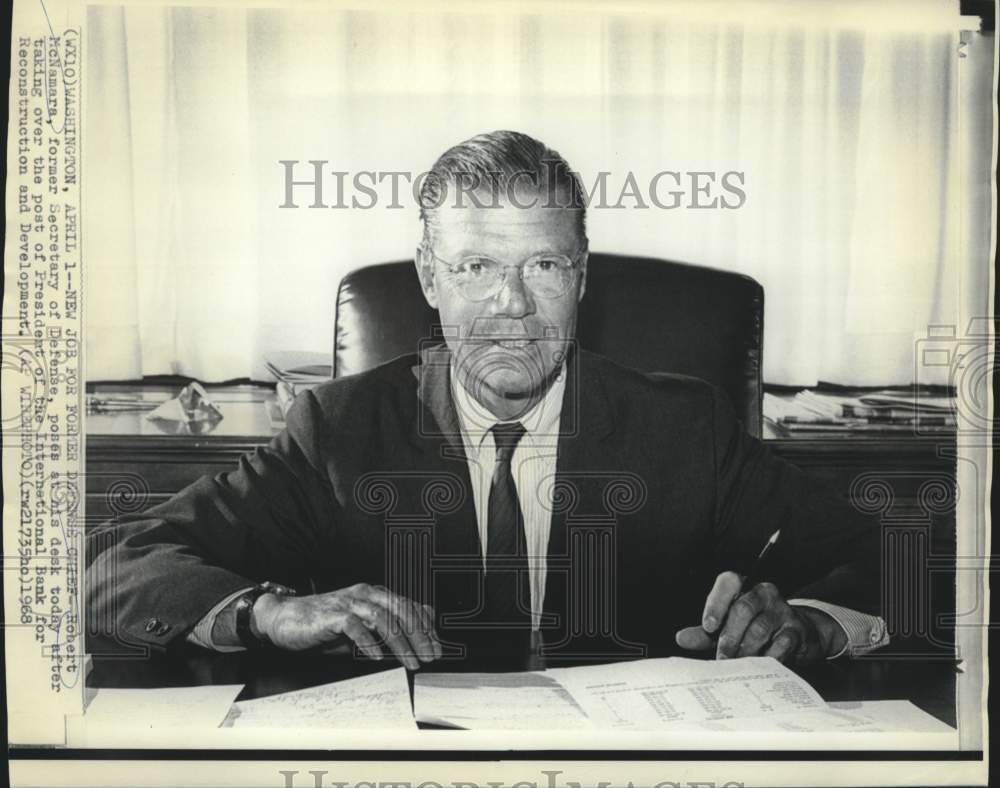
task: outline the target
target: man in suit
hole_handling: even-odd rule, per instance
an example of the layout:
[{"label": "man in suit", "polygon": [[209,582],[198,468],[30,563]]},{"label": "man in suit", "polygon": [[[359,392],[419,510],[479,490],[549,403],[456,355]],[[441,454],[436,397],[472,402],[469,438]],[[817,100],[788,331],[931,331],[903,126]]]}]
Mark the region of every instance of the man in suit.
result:
[{"label": "man in suit", "polygon": [[[259,647],[352,651],[378,659],[390,654],[412,669],[432,660],[538,652],[560,659],[618,658],[712,649],[718,658],[765,654],[784,660],[810,660],[862,653],[888,641],[878,611],[878,530],[849,507],[743,432],[724,393],[695,378],[640,373],[574,347],[577,308],[586,286],[587,244],[583,190],[563,158],[540,142],[517,132],[493,132],[461,143],[441,156],[422,185],[423,236],[416,255],[417,274],[428,302],[439,311],[445,342],[299,396],[288,414],[286,430],[228,474],[200,480],[160,506],[118,524],[113,544],[94,551],[88,571],[88,614],[107,620],[119,639],[162,648],[185,641],[219,650]],[[765,562],[756,558],[775,533],[779,535]]]}]

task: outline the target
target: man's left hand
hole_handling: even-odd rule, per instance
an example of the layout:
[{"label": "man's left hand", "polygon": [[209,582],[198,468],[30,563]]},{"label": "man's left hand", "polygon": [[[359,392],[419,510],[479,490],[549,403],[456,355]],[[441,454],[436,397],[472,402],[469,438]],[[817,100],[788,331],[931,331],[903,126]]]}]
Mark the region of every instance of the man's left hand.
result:
[{"label": "man's left hand", "polygon": [[761,583],[744,592],[742,578],[736,572],[723,572],[718,577],[706,601],[701,626],[688,627],[676,633],[676,641],[682,648],[703,651],[715,647],[717,659],[762,655],[774,657],[780,661],[810,662],[840,653],[846,641],[846,635],[838,623],[825,613],[809,608],[789,606],[773,583]]}]

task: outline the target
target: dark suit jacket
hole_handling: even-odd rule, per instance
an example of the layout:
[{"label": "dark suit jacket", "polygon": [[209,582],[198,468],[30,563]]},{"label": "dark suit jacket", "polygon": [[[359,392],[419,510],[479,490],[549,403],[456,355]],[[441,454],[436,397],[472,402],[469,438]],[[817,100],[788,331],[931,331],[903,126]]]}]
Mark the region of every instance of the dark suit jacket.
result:
[{"label": "dark suit jacket", "polygon": [[[297,399],[287,416],[287,429],[229,473],[199,480],[170,500],[91,538],[87,593],[91,630],[104,630],[120,640],[160,648],[179,641],[222,597],[265,579],[294,586],[302,593],[330,590],[361,582],[377,583],[436,607],[441,638],[461,645],[472,630],[482,582],[481,553],[469,476],[450,392],[448,352],[442,349],[401,358],[355,376],[334,380]],[[768,576],[788,597],[810,597],[877,614],[879,548],[875,524],[743,432],[725,395],[705,382],[681,376],[644,374],[583,351],[570,357],[558,448],[556,497],[549,544],[544,627],[548,648],[560,655],[634,656],[671,653],[676,629],[699,622],[704,599],[720,570],[746,571],[772,533],[780,527],[782,535],[769,563]]]}]

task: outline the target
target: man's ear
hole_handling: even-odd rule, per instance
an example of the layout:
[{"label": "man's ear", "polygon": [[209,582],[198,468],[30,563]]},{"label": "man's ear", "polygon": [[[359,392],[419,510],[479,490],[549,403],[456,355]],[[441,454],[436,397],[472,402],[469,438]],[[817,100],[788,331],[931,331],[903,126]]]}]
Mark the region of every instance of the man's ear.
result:
[{"label": "man's ear", "polygon": [[415,264],[418,276],[425,299],[433,309],[437,309],[437,298],[434,279],[433,260],[430,254],[426,252],[425,248],[422,244],[417,247],[415,255]]},{"label": "man's ear", "polygon": [[580,278],[580,284],[578,296],[578,304],[583,298],[586,290],[587,266],[589,251],[585,251],[582,255],[579,262]]}]

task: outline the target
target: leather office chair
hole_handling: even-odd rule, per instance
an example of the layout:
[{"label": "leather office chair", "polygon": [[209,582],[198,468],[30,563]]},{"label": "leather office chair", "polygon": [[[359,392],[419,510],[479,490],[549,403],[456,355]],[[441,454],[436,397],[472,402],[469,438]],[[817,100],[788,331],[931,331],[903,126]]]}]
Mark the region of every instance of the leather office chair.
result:
[{"label": "leather office chair", "polygon": [[[728,394],[747,432],[759,438],[761,429],[762,387],[763,288],[752,278],[739,274],[658,259],[593,253],[589,256],[586,294],[580,305],[577,336],[582,347],[602,354],[619,363],[649,372],[670,372],[699,377],[719,386]],[[424,301],[412,260],[365,266],[346,275],[339,286],[336,309],[333,368],[334,378],[356,373],[398,356],[417,351],[419,340],[437,335],[438,315]]]}]

